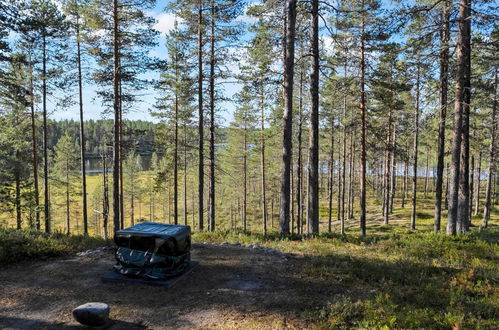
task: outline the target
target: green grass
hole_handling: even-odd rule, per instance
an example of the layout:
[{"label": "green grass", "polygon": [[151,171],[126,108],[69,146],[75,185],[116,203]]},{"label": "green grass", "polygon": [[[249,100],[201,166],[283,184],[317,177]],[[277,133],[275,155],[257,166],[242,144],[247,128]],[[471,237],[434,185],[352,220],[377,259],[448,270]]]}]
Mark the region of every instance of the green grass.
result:
[{"label": "green grass", "polygon": [[499,324],[499,245],[499,231],[498,227],[482,230],[476,228],[465,234],[454,237],[433,233],[432,219],[421,217],[417,231],[408,230],[408,221],[387,225],[370,223],[367,238],[358,237],[356,228],[345,235],[324,233],[315,238],[301,239],[295,236],[282,240],[275,236],[265,237],[259,234],[246,234],[239,232],[195,233],[194,241],[250,243],[298,255],[297,267],[291,276],[296,282],[296,288],[303,300],[303,310],[298,312],[298,316],[315,328],[360,328],[367,329],[416,328],[441,329],[459,328],[472,329],[488,329],[497,328]]},{"label": "green grass", "polygon": [[100,238],[80,235],[76,236],[70,236],[58,233],[50,234],[43,233],[28,229],[18,230],[0,227],[0,264],[6,264],[31,259],[44,258],[65,255],[110,244],[110,242]]}]

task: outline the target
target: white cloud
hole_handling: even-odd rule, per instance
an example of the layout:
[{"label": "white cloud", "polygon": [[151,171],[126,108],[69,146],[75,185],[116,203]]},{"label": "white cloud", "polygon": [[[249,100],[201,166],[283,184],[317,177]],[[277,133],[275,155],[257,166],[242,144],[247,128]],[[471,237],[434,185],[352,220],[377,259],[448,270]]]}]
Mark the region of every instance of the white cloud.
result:
[{"label": "white cloud", "polygon": [[157,21],[157,22],[153,27],[154,29],[158,31],[162,34],[165,34],[174,29],[175,23],[175,19],[177,20],[177,24],[181,25],[181,21],[178,17],[176,18],[174,14],[168,13],[160,13],[158,14],[154,14],[153,16]]},{"label": "white cloud", "polygon": [[243,14],[237,17],[236,21],[248,24],[254,24],[258,22],[258,18],[254,16],[249,16],[247,13],[250,7],[254,5],[253,3],[250,3],[245,6]]}]

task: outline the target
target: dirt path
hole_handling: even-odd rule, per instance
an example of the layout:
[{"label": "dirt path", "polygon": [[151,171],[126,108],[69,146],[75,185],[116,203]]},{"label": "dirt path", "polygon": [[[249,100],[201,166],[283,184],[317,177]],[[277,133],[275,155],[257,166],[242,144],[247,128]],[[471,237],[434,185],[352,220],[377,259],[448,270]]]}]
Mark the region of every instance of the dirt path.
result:
[{"label": "dirt path", "polygon": [[83,257],[74,257],[16,264],[0,270],[0,328],[15,329],[61,329],[80,328],[70,315],[73,308],[86,302],[96,301],[108,303],[111,307],[112,329],[129,329],[146,328],[150,329],[179,328],[258,328],[304,327],[297,318],[302,302],[295,289],[298,279],[293,277],[297,261],[292,258],[288,261],[279,255],[242,247],[195,244],[192,259],[200,261],[200,265],[171,289],[146,286],[102,283],[100,277],[112,268],[114,261],[112,251],[105,251]]}]

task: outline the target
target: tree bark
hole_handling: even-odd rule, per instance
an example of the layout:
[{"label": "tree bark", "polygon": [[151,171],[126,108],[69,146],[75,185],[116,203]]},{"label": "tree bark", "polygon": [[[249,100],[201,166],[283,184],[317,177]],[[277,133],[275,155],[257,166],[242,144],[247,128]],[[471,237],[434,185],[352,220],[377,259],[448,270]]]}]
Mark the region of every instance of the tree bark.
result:
[{"label": "tree bark", "polygon": [[115,0],[113,2],[113,58],[114,66],[113,75],[114,99],[113,103],[114,109],[114,143],[113,141],[114,148],[113,171],[113,215],[114,233],[120,229],[120,186],[119,182],[120,178],[120,150],[121,146],[120,141],[120,97],[119,93],[120,77],[120,73],[119,60],[120,56],[119,35],[118,37],[119,29],[119,22],[118,11],[119,1]]},{"label": "tree bark", "polygon": [[477,174],[476,187],[475,202],[474,211],[474,215],[477,216],[479,211],[480,196],[481,180],[481,167],[482,157],[482,153],[480,150],[477,165]]},{"label": "tree bark", "polygon": [[183,189],[183,197],[184,199],[183,204],[184,208],[183,213],[184,221],[184,225],[188,226],[187,221],[187,208],[188,210],[187,203],[187,126],[185,122],[184,125],[184,164]]},{"label": "tree bark", "polygon": [[446,0],[444,3],[444,8],[441,17],[442,23],[440,31],[440,99],[439,122],[438,140],[437,161],[437,173],[435,193],[436,192],[434,225],[434,231],[439,233],[441,225],[442,200],[443,184],[444,159],[445,149],[445,123],[446,119],[448,90],[449,50],[450,28],[449,22],[450,18],[450,1]]},{"label": "tree bark", "polygon": [[459,200],[460,180],[461,166],[460,162],[461,158],[461,153],[464,105],[467,99],[465,95],[470,90],[466,91],[468,77],[467,76],[467,67],[469,63],[470,53],[468,38],[470,8],[471,0],[460,0],[459,29],[459,34],[457,46],[457,64],[454,126],[452,146],[452,160],[450,166],[449,201],[449,206],[447,226],[447,235],[455,235],[457,231]]},{"label": "tree bark", "polygon": [[465,21],[465,32],[463,36],[463,45],[466,52],[464,71],[465,78],[464,83],[462,110],[462,134],[460,160],[459,184],[456,232],[461,233],[468,231],[470,223],[469,211],[470,201],[469,176],[469,169],[470,147],[469,143],[470,135],[470,113],[471,91],[471,24],[470,20],[471,10],[471,0],[467,0],[465,4],[467,13]]},{"label": "tree bark", "polygon": [[307,209],[309,232],[312,234],[319,234],[319,0],[312,0],[312,25],[311,38],[312,60],[312,71],[310,75],[310,91],[311,99],[309,144],[308,161],[308,211]]},{"label": "tree bark", "polygon": [[290,180],[292,153],[292,114],[294,66],[295,23],[296,21],[296,0],[287,0],[286,17],[287,17],[285,53],[284,84],[284,100],[283,123],[283,147],[282,162],[281,185],[280,217],[279,232],[280,235],[288,235],[290,231],[289,225],[290,219]]},{"label": "tree bark", "polygon": [[261,178],[262,200],[262,206],[263,228],[263,235],[267,235],[267,209],[266,186],[266,177],[265,154],[265,120],[264,97],[264,92],[263,85],[262,83],[261,104],[261,162]]},{"label": "tree bark", "polygon": [[[365,86],[366,82],[365,73],[365,37],[365,14],[362,12],[360,31],[360,103],[361,125],[361,136],[360,175],[360,235],[365,238],[366,232],[366,164],[366,128],[367,114],[366,103]],[[364,0],[362,2],[362,10],[364,10]]]},{"label": "tree bark", "polygon": [[32,153],[33,181],[34,185],[35,216],[35,225],[37,230],[41,229],[40,219],[39,204],[39,196],[38,173],[38,160],[37,151],[38,149],[36,139],[36,127],[35,108],[34,89],[33,72],[33,68],[31,65],[30,86],[30,91],[31,97],[30,101],[31,119],[31,131]]},{"label": "tree bark", "polygon": [[44,204],[45,226],[45,231],[50,234],[51,230],[51,224],[50,207],[49,190],[48,157],[48,139],[47,116],[47,75],[46,64],[47,60],[46,53],[46,37],[44,32],[42,39],[42,96],[43,118],[43,143],[44,165]]},{"label": "tree bark", "polygon": [[304,70],[300,69],[299,104],[299,111],[298,134],[298,140],[297,179],[297,192],[296,196],[297,204],[297,234],[303,234],[302,202],[303,180],[303,171],[302,148],[302,128],[304,119],[303,116],[303,71]]},{"label": "tree bark", "polygon": [[416,211],[417,203],[417,175],[418,157],[419,135],[419,120],[420,84],[420,69],[418,65],[417,71],[416,92],[416,98],[414,126],[413,154],[414,155],[413,168],[413,175],[412,182],[413,180],[412,191],[412,200],[411,219],[410,228],[415,231],[416,227],[416,219],[417,215]]},{"label": "tree bark", "polygon": [[211,0],[211,24],[210,47],[210,79],[209,83],[210,99],[210,167],[210,199],[209,212],[210,230],[215,231],[215,207],[216,203],[215,188],[215,116],[215,4],[214,0]]},{"label": "tree bark", "polygon": [[78,78],[79,102],[80,128],[80,160],[82,175],[81,181],[82,189],[82,217],[83,223],[84,235],[88,235],[88,225],[87,202],[86,170],[85,165],[85,137],[84,128],[83,105],[83,99],[82,76],[81,54],[80,35],[80,24],[79,9],[77,9],[76,18],[76,32],[77,54]]},{"label": "tree bark", "polygon": [[198,229],[200,232],[204,230],[204,129],[203,106],[203,60],[202,55],[203,49],[203,14],[202,12],[203,8],[202,4],[203,0],[198,0],[198,44],[197,48],[198,56],[198,125],[198,150],[199,154],[198,175]]},{"label": "tree bark", "polygon": [[495,76],[494,86],[493,93],[494,91],[493,101],[492,114],[491,137],[491,142],[489,146],[489,160],[488,175],[486,189],[485,208],[484,206],[483,222],[482,226],[487,229],[491,211],[492,203],[492,186],[493,178],[495,171],[496,167],[495,160],[495,145],[496,141],[497,119],[497,93],[498,73],[496,68]]}]

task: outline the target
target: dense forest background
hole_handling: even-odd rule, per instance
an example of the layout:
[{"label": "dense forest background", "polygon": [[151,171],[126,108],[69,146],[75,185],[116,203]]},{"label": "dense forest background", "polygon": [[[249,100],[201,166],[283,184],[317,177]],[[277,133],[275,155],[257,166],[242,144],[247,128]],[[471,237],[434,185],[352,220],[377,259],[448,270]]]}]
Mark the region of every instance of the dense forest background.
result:
[{"label": "dense forest background", "polygon": [[[0,178],[0,223],[5,226],[29,227],[41,230],[103,235],[142,220],[187,224],[198,230],[233,229],[253,232],[310,233],[351,230],[360,223],[361,235],[366,235],[366,222],[389,224],[392,219],[410,219],[410,228],[416,229],[419,220],[434,218],[434,231],[439,231],[446,216],[454,227],[446,226],[449,234],[466,231],[472,226],[487,226],[490,218],[497,219],[498,189],[496,165],[498,40],[497,5],[492,1],[421,1],[399,2],[364,0],[324,2],[211,0],[207,1],[169,1],[164,4],[143,0],[2,1],[1,5]],[[172,27],[160,36],[150,12],[159,6],[167,13]],[[86,118],[88,85],[96,92],[91,105],[101,107],[101,118]],[[58,120],[57,112],[72,111],[79,120]],[[128,113],[142,113],[153,120],[127,120]],[[167,55],[157,58],[151,50],[164,43]],[[143,102],[144,96],[155,99],[151,106]]]}]

